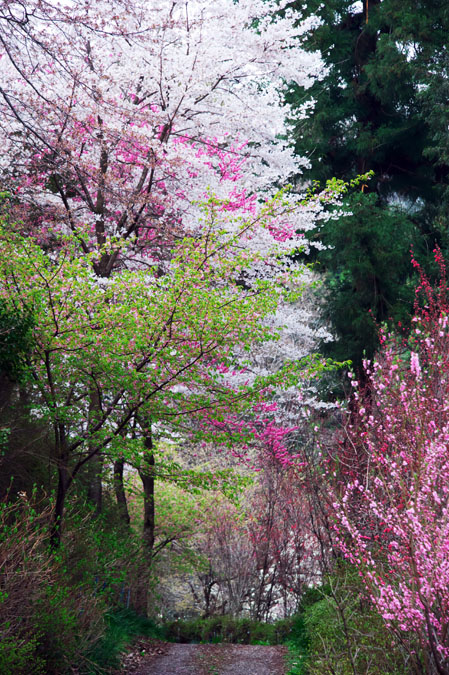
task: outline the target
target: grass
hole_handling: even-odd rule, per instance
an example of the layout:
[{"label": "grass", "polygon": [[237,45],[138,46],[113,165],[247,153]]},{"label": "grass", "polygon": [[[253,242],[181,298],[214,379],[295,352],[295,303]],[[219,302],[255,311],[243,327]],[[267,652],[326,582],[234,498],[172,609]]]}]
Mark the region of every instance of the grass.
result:
[{"label": "grass", "polygon": [[294,617],[290,634],[286,640],[285,643],[288,648],[287,665],[289,669],[287,675],[305,675],[309,649],[309,642],[303,618],[301,614]]},{"label": "grass", "polygon": [[110,612],[107,616],[107,629],[105,634],[101,641],[97,644],[89,656],[91,666],[87,672],[87,675],[100,675],[120,666],[120,656],[127,646],[131,644],[136,637],[151,637],[159,639],[164,638],[161,628],[149,619],[140,616],[131,610],[127,609],[119,609]]}]

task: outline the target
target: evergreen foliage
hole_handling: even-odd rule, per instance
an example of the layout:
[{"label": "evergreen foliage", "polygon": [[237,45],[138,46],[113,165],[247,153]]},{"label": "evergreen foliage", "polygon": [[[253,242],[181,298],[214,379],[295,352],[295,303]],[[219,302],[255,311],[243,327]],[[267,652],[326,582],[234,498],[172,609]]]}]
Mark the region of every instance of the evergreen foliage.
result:
[{"label": "evergreen foliage", "polygon": [[0,375],[6,376],[10,379],[18,379],[23,374],[24,364],[24,356],[31,345],[31,336],[33,320],[30,314],[19,310],[13,312],[4,300],[0,299]]},{"label": "evergreen foliage", "polygon": [[341,219],[328,221],[321,229],[319,236],[328,247],[320,253],[320,267],[325,270],[327,279],[324,311],[327,319],[333,326],[339,340],[323,344],[322,350],[339,359],[351,358],[357,369],[365,356],[371,357],[378,346],[377,334],[379,323],[389,321],[407,323],[409,310],[413,300],[413,287],[410,281],[410,238],[414,233],[408,218],[399,208],[383,208],[375,194],[358,192],[347,198],[347,205],[350,214]]},{"label": "evergreen foliage", "polygon": [[396,321],[410,309],[410,297],[401,287],[411,277],[410,254],[411,244],[424,262],[436,243],[447,248],[447,225],[442,214],[442,200],[446,198],[448,183],[447,118],[447,63],[446,46],[449,23],[449,8],[443,0],[419,3],[408,0],[366,0],[354,3],[350,0],[331,0],[325,3],[313,0],[301,4],[306,15],[317,15],[321,22],[305,36],[304,45],[312,51],[320,50],[327,70],[326,76],[308,89],[292,85],[288,101],[296,101],[298,108],[305,105],[310,114],[294,122],[297,153],[309,156],[311,167],[303,173],[307,179],[320,180],[330,175],[343,179],[372,170],[375,175],[363,190],[372,194],[367,202],[363,196],[349,202],[352,218],[343,217],[323,228],[324,242],[333,247],[331,253],[319,253],[318,258],[327,274],[329,292],[327,310],[338,339],[336,354],[353,360],[358,369],[363,351],[371,358],[377,345],[377,329],[368,317],[368,309],[377,323],[392,318]]}]

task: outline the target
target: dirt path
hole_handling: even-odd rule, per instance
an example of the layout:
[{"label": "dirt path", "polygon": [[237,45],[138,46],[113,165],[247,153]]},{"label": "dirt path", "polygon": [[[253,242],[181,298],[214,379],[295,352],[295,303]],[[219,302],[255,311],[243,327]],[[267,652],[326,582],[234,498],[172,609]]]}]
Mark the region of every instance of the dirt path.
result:
[{"label": "dirt path", "polygon": [[284,657],[287,648],[268,646],[255,646],[224,644],[212,645],[172,644],[160,644],[156,653],[152,651],[121,671],[122,675],[198,675],[285,675],[286,671]]}]

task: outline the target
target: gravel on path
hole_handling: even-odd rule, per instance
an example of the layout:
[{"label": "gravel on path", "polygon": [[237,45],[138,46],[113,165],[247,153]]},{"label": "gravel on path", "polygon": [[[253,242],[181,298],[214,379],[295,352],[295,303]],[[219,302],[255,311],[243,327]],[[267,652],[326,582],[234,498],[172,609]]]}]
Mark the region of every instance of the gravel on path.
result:
[{"label": "gravel on path", "polygon": [[138,664],[134,664],[131,669],[125,668],[121,671],[122,675],[177,675],[285,675],[286,671],[285,660],[286,648],[281,646],[219,644],[215,645],[173,644],[166,643],[157,653],[151,653],[142,657]]}]

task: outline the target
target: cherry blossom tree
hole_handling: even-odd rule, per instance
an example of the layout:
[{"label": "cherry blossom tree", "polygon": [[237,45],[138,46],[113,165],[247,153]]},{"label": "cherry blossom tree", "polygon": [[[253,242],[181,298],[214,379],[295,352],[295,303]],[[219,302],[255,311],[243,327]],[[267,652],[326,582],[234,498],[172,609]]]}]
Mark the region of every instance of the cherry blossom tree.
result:
[{"label": "cherry blossom tree", "polygon": [[449,421],[448,417],[449,351],[448,313],[449,307],[444,265],[440,252],[436,250],[436,258],[442,272],[440,286],[434,290],[422,273],[410,335],[404,340],[383,335],[381,352],[374,362],[365,364],[368,386],[365,392],[354,382],[354,407],[346,429],[347,440],[341,447],[338,466],[339,482],[335,496],[336,532],[342,552],[358,569],[371,600],[391,631],[406,648],[416,666],[428,673],[448,674],[449,670],[449,576],[449,517]]},{"label": "cherry blossom tree", "polygon": [[[126,501],[122,481],[125,460],[138,467],[145,491],[144,539],[151,558],[155,529],[155,436],[174,428],[190,431],[228,435],[258,443],[276,426],[281,436],[291,427],[280,414],[274,426],[266,419],[273,395],[297,406],[296,387],[303,363],[297,363],[297,338],[310,318],[296,309],[304,281],[303,268],[291,255],[306,244],[304,235],[322,209],[319,199],[305,203],[295,189],[271,196],[300,172],[306,161],[295,157],[287,141],[286,119],[295,117],[282,98],[289,81],[306,86],[320,73],[320,59],[299,49],[298,38],[308,27],[285,0],[225,0],[74,2],[37,0],[25,3],[0,1],[0,137],[4,151],[0,162],[1,182],[11,192],[9,229],[32,237],[50,256],[40,257],[30,240],[4,240],[9,255],[2,260],[2,295],[22,311],[36,306],[35,350],[28,357],[39,414],[49,420],[54,428],[55,458],[59,476],[54,540],[57,544],[68,489],[84,467],[90,467],[92,499],[100,505],[102,468],[106,451],[114,461],[115,487],[126,520]],[[271,347],[287,322],[292,326],[289,352]],[[288,464],[290,452],[276,439],[277,458]],[[13,272],[9,262],[14,261],[21,274]]]},{"label": "cherry blossom tree", "polygon": [[[211,222],[198,206],[212,195],[219,200],[220,211],[243,218],[257,215],[271,188],[297,174],[306,160],[295,158],[287,142],[286,118],[294,115],[283,100],[283,91],[291,80],[307,86],[320,71],[320,59],[299,49],[298,38],[309,26],[285,2],[196,0],[150,3],[145,0],[76,3],[53,0],[34,0],[26,3],[5,1],[0,4],[0,35],[2,66],[0,77],[0,136],[3,145],[2,180],[15,197],[9,208],[24,227],[46,247],[54,246],[55,232],[73,233],[85,255],[97,250],[97,256],[89,258],[99,280],[125,268],[150,267],[157,277],[167,273],[174,246],[185,236],[208,236]],[[262,259],[242,271],[237,283],[247,284],[265,275],[294,274],[292,260],[284,256],[303,244],[302,234],[319,208],[317,204],[273,216],[269,225],[253,230],[243,245],[261,251]],[[239,232],[239,217],[226,219],[226,227]],[[224,227],[221,217],[216,217],[216,228]],[[118,484],[124,466],[117,464]],[[271,256],[274,243],[278,255]],[[101,465],[93,471],[101,475]]]},{"label": "cherry blossom tree", "polygon": [[[204,199],[206,188],[227,201],[227,210],[253,211],[259,192],[298,173],[304,160],[295,159],[286,141],[285,118],[293,113],[282,102],[282,92],[289,80],[311,83],[320,66],[317,56],[303,53],[296,39],[307,27],[293,10],[285,9],[282,17],[276,12],[289,3],[241,0],[170,2],[129,1],[69,3],[35,1],[26,3],[4,2],[0,17],[0,37],[3,48],[0,84],[2,121],[0,134],[4,147],[2,180],[20,196],[21,216],[44,238],[57,228],[75,233],[85,251],[119,239],[134,243],[128,254],[134,260],[161,265],[173,240],[187,232],[192,234],[202,229],[196,201]],[[124,255],[110,249],[94,264],[97,275],[108,276]]]}]

